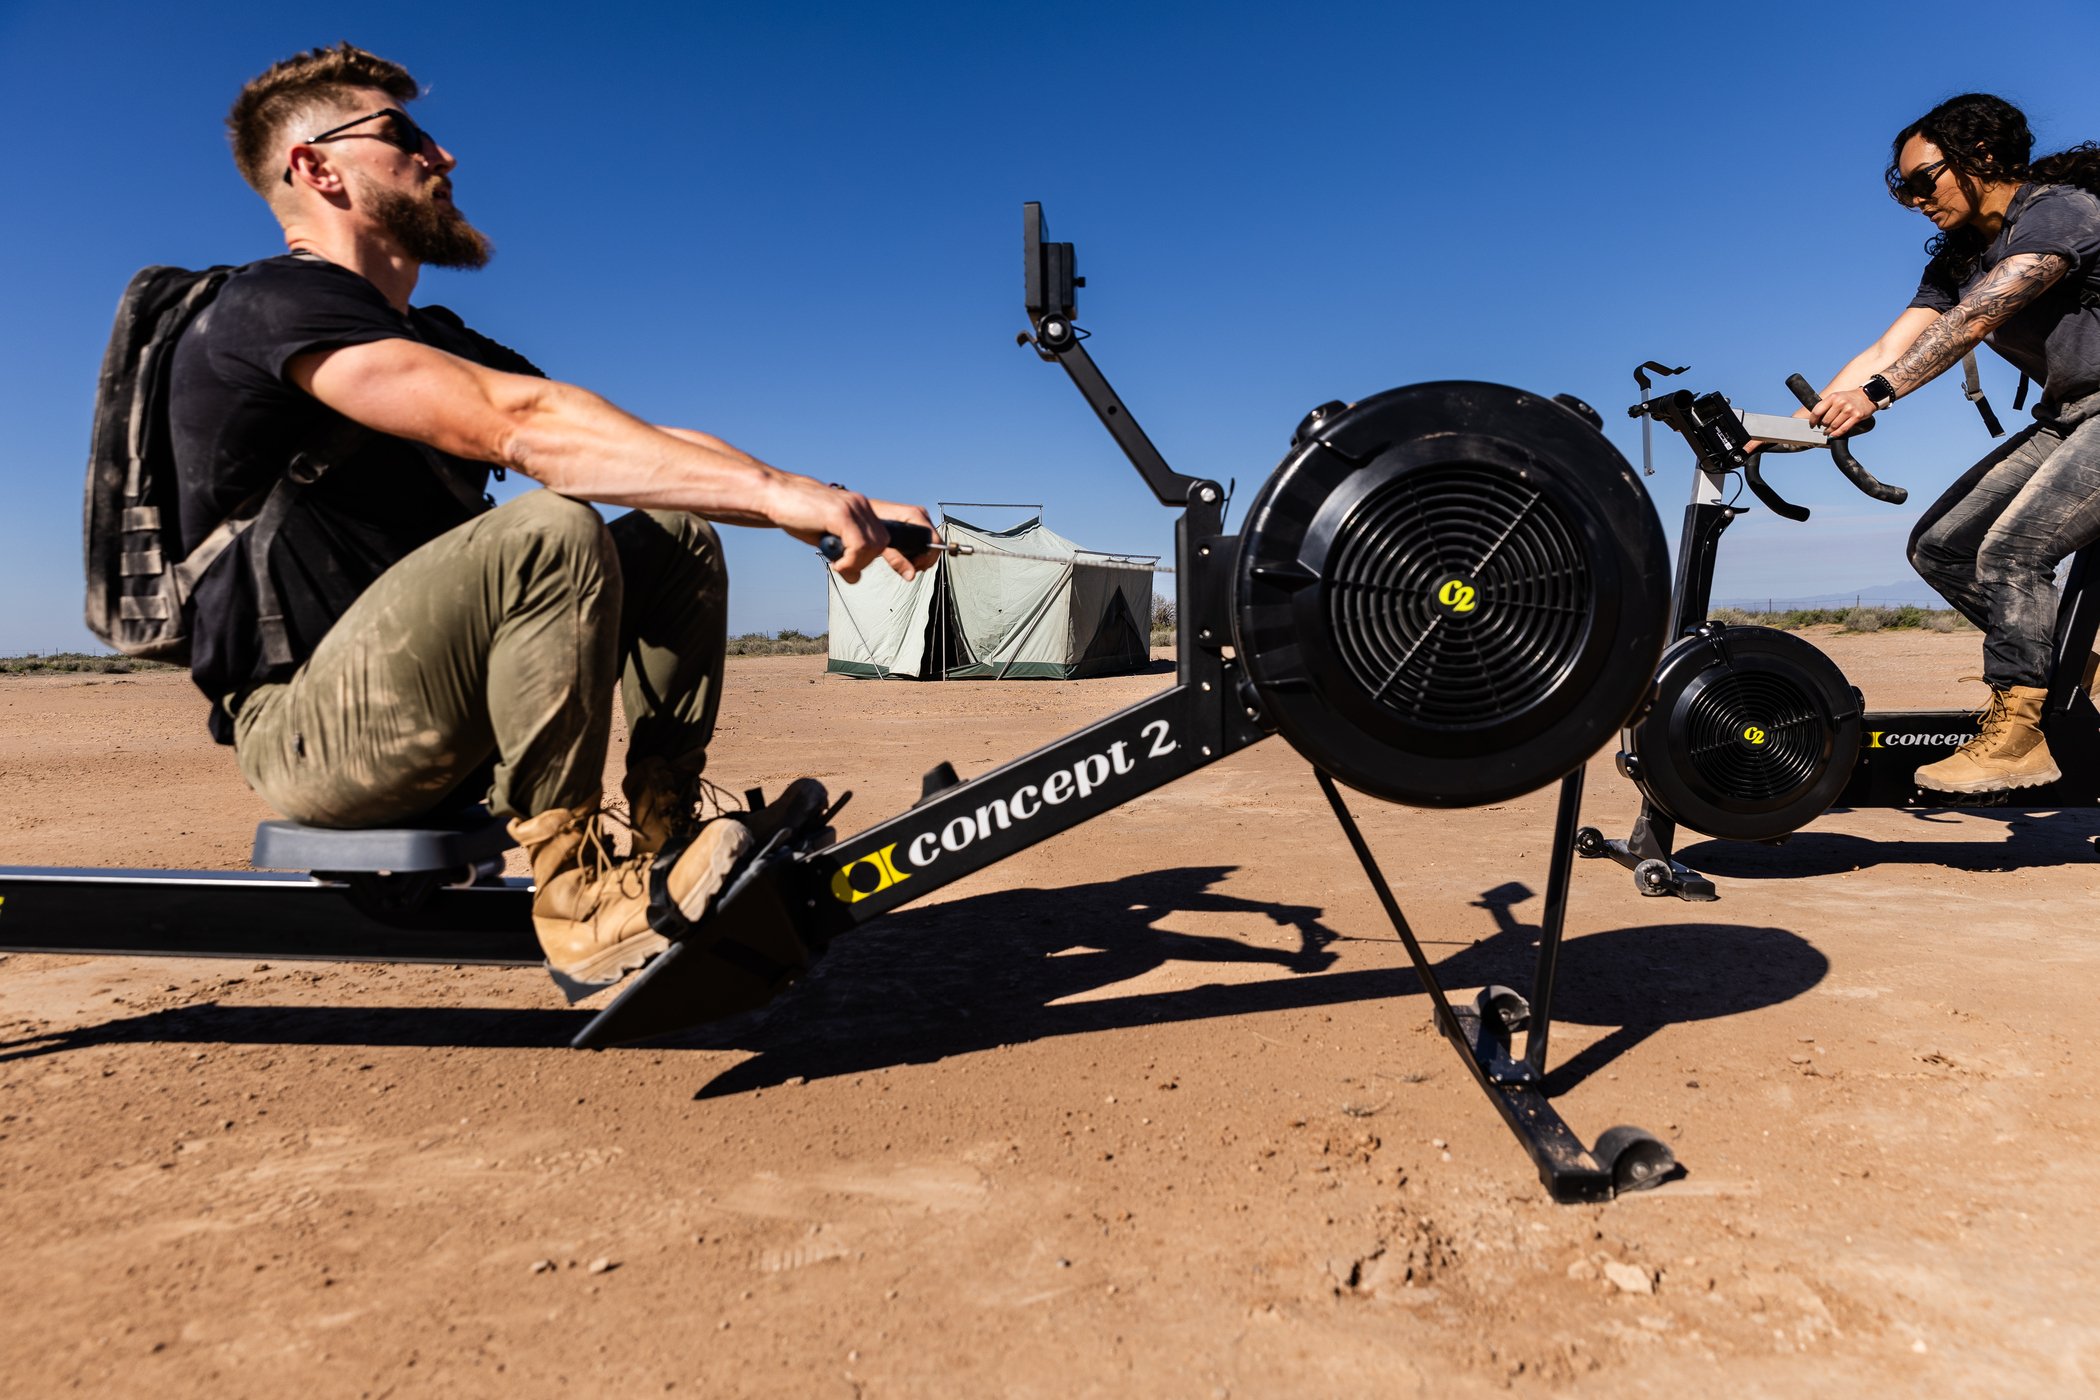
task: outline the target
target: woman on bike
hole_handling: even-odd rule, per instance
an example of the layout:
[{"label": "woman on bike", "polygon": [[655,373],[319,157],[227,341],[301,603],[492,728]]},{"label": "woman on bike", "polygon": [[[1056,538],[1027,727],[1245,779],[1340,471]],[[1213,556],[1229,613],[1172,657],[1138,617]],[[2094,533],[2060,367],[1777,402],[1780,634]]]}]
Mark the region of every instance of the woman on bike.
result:
[{"label": "woman on bike", "polygon": [[1992,691],[1979,735],[1946,759],[1917,769],[1919,785],[1951,793],[1983,793],[2047,784],[2061,777],[2039,726],[2049,678],[2057,600],[2053,575],[2060,560],[2100,537],[2100,147],[2090,143],[2032,160],[2033,139],[2024,113],[1999,97],[1969,93],[1944,101],[1895,136],[1886,178],[1892,197],[1927,217],[1937,229],[1917,294],[1888,330],[1833,377],[1809,415],[1813,424],[1841,437],[1953,366],[1978,343],[1987,343],[2042,389],[2034,422],[1969,469],[1927,510],[1910,538],[1909,559],[1924,579],[1984,633],[1984,679]]}]

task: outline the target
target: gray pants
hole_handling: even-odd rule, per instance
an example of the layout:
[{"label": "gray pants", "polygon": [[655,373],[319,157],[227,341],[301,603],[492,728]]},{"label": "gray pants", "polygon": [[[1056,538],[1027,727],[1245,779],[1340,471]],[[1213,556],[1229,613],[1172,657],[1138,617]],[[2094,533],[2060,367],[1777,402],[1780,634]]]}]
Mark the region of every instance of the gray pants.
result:
[{"label": "gray pants", "polygon": [[2038,411],[2037,420],[1971,468],[1929,508],[1910,537],[1909,558],[1915,568],[1947,601],[1984,632],[1984,679],[1995,687],[2049,685],[2058,599],[2053,580],[2059,561],[2100,537],[2100,394]]},{"label": "gray pants", "polygon": [[360,827],[407,821],[455,799],[478,800],[487,774],[491,811],[507,819],[599,801],[617,676],[630,734],[629,767],[655,757],[688,774],[700,771],[715,723],[725,643],[727,579],[715,530],[697,517],[671,512],[632,512],[607,525],[590,506],[539,489],[433,539],[391,567],[360,596],[288,681],[251,690],[235,712],[236,749],[243,776],[272,806],[295,821],[329,827]]}]

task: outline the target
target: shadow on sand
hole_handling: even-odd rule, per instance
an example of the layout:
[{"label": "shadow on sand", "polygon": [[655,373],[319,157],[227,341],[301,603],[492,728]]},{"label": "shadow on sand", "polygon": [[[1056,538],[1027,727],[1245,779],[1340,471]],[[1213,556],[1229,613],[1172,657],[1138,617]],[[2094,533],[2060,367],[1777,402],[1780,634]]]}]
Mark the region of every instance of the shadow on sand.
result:
[{"label": "shadow on sand", "polygon": [[[1406,965],[1333,972],[1335,934],[1317,907],[1249,901],[1216,889],[1234,867],[1195,865],[1059,889],[1015,888],[895,913],[842,939],[810,975],[764,1010],[657,1044],[750,1052],[697,1090],[699,1098],[943,1058],[1059,1036],[1417,995],[1421,988]],[[1822,980],[1828,961],[1808,943],[1786,930],[1721,923],[1662,923],[1595,933],[1570,941],[1563,956],[1555,1019],[1614,1029],[1552,1071],[1548,1092],[1563,1092],[1667,1025],[1757,1010],[1796,997]],[[563,1046],[586,1022],[589,1012],[443,1007],[280,1007],[206,1003],[0,1043],[0,1061],[118,1042],[538,1048]],[[1539,931],[1515,914],[1532,892],[1511,882],[1476,900],[1493,927],[1436,965],[1447,988],[1472,988],[1496,981],[1527,990]],[[1273,968],[1258,979],[1068,1002],[1172,964]],[[1294,946],[1276,947],[1162,929],[1161,921],[1178,912],[1258,917],[1295,932]],[[1396,1010],[1396,1027],[1428,1009],[1417,1002]],[[1430,929],[1432,941],[1458,931]]]},{"label": "shadow on sand", "polygon": [[[2043,811],[2003,808],[1978,810],[1900,809],[1915,825],[1916,836],[1895,840],[1873,840],[1841,832],[1806,829],[1775,845],[1709,839],[1677,852],[1679,860],[1703,873],[1730,878],[1764,879],[1813,877],[1885,865],[1935,865],[1966,872],[1994,872],[2058,865],[2095,863],[2094,840],[2100,833],[2100,810]],[[1970,827],[1981,820],[2003,822],[2004,830],[1999,841],[1938,839],[1939,830],[1957,826]]]}]

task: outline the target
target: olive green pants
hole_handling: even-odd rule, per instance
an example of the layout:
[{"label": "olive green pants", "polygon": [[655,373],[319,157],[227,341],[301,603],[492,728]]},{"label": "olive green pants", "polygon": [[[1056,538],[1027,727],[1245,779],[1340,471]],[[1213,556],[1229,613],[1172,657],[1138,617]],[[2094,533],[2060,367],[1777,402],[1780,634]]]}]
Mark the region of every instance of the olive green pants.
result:
[{"label": "olive green pants", "polygon": [[699,773],[716,718],[725,642],[727,578],[714,528],[698,517],[672,512],[632,512],[607,525],[590,506],[538,489],[441,535],[392,566],[359,597],[288,681],[256,687],[235,711],[236,750],[243,775],[283,815],[310,825],[349,828],[402,823],[454,802],[480,800],[479,781],[493,769],[487,799],[494,814],[510,819],[599,801],[617,676],[629,731],[628,769],[657,758],[682,773]]}]

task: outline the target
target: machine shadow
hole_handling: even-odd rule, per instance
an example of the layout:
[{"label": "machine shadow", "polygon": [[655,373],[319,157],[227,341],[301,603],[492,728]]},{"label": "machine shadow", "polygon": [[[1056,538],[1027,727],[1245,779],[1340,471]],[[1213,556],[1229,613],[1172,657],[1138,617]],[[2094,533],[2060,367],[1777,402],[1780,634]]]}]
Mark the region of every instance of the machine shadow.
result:
[{"label": "machine shadow", "polygon": [[[1678,859],[1703,873],[1728,878],[1796,878],[1835,874],[1882,865],[1934,865],[1967,872],[1995,872],[2054,865],[2089,864],[2095,860],[2093,840],[2100,835],[2100,812],[2010,809],[1905,809],[1921,829],[1917,839],[1875,840],[1840,832],[1805,830],[1776,845],[1710,839],[1678,851]],[[2004,821],[2005,831],[2002,842],[1934,840],[1931,829],[1978,817]]]},{"label": "machine shadow", "polygon": [[[1817,986],[1829,972],[1829,959],[1811,944],[1786,928],[1685,921],[1604,930],[1569,940],[1562,948],[1552,1016],[1555,1023],[1610,1028],[1609,1033],[1549,1067],[1542,1086],[1548,1097],[1562,1095],[1668,1026],[1753,1012],[1792,1000]],[[1517,918],[1516,910],[1533,892],[1513,881],[1484,893],[1474,906],[1488,910],[1497,925],[1496,934],[1440,962],[1435,969],[1446,988],[1472,988],[1502,983],[1530,998],[1540,929]]]},{"label": "machine shadow", "polygon": [[[1156,1018],[1148,1014],[1090,1016],[1084,1007],[1052,1007],[1060,998],[1114,985],[1174,961],[1269,965],[1297,975],[1322,971],[1335,961],[1320,908],[1245,900],[1214,889],[1235,867],[1205,866],[1148,872],[1115,881],[1055,890],[1015,889],[893,914],[839,942],[801,983],[763,1010],[653,1043],[688,1048],[743,1048],[744,1036],[777,1025],[789,1039],[806,1034],[825,1044],[861,1037],[890,1048],[920,1040],[936,1047],[920,1058],[936,1059],[959,1050]],[[515,1048],[564,1047],[594,1013],[588,1010],[415,1007],[233,1006],[210,1002],[0,1042],[0,1062],[108,1043],[222,1043]],[[1408,974],[1379,973],[1324,980],[1309,999],[1270,979],[1235,988],[1207,1015],[1391,995],[1413,986]],[[1277,948],[1156,928],[1158,920],[1181,911],[1258,915],[1298,932],[1294,947]],[[1030,1014],[1026,1028],[1004,1022],[1016,1008]]]},{"label": "machine shadow", "polygon": [[[815,974],[763,1012],[672,1043],[754,1052],[703,1086],[697,1097],[730,1095],[798,1078],[815,1079],[943,1058],[1056,1036],[1421,994],[1414,972],[1403,966],[1074,1001],[1064,999],[1124,981],[1172,961],[1268,961],[1291,973],[1317,973],[1332,960],[1318,909],[1247,902],[1211,892],[1224,867],[1169,870],[1090,887],[996,892],[884,920],[841,941]],[[1551,1072],[1548,1092],[1563,1092],[1668,1024],[1734,1015],[1787,1001],[1820,983],[1830,964],[1819,951],[1784,929],[1705,923],[1643,926],[1583,936],[1563,950],[1555,1019],[1614,1029]],[[1513,912],[1532,892],[1515,882],[1489,891],[1476,903],[1494,919],[1494,931],[1436,964],[1439,980],[1453,989],[1504,983],[1528,990],[1540,931]],[[1259,913],[1300,930],[1300,948],[1292,954],[1156,929],[1156,920],[1172,911],[1205,909]]]},{"label": "machine shadow", "polygon": [[[763,1010],[654,1043],[666,1047],[750,1052],[696,1091],[703,1098],[956,1056],[1006,1045],[1107,1030],[1407,997],[1406,1018],[1427,1014],[1417,979],[1405,964],[1336,973],[1322,908],[1242,899],[1216,889],[1234,866],[1165,869],[1089,885],[1003,890],[892,914],[840,940],[807,978]],[[1612,930],[1573,939],[1563,952],[1555,1020],[1614,1028],[1552,1071],[1547,1090],[1562,1093],[1668,1024],[1738,1014],[1786,1001],[1820,982],[1829,965],[1819,952],[1785,929],[1689,922]],[[533,1049],[564,1047],[589,1018],[589,1011],[453,1007],[233,1006],[209,1002],[0,1043],[0,1062],[107,1044],[178,1043]],[[1486,892],[1475,906],[1489,911],[1493,929],[1438,963],[1438,977],[1451,989],[1505,983],[1528,993],[1539,930],[1515,914],[1532,892],[1515,882]],[[1069,1001],[1111,988],[1172,963],[1264,968],[1257,979]],[[1160,921],[1180,912],[1259,916],[1296,933],[1290,947],[1161,929]],[[1437,928],[1426,933],[1434,941],[1462,931]]]}]

